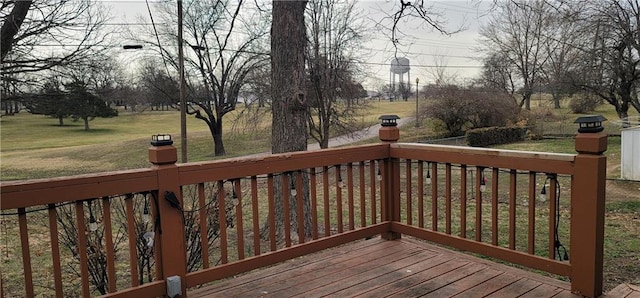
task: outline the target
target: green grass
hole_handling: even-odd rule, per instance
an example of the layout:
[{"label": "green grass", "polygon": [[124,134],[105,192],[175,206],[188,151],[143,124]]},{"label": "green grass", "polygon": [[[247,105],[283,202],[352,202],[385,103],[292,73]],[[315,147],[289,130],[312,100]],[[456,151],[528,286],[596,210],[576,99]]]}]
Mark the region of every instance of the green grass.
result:
[{"label": "green grass", "polygon": [[[121,112],[117,118],[97,118],[91,122],[89,131],[85,131],[82,123],[67,120],[62,128],[57,125],[57,119],[22,112],[14,116],[7,116],[0,118],[0,158],[2,162],[0,180],[32,179],[147,167],[149,166],[147,154],[151,135],[161,133],[172,134],[175,146],[180,150],[179,133],[180,114],[176,111],[155,111],[141,113]],[[225,118],[223,139],[227,154],[225,158],[269,151],[271,147],[270,132],[270,118],[264,114],[258,119],[251,117],[241,118],[243,124],[236,127],[232,123],[242,110],[228,114]],[[189,161],[204,161],[214,159],[213,142],[205,122],[188,115],[187,128]],[[392,103],[384,102],[372,102],[361,118],[363,123],[377,123],[380,114],[397,114],[404,118],[411,110],[411,102],[396,102]]]}]

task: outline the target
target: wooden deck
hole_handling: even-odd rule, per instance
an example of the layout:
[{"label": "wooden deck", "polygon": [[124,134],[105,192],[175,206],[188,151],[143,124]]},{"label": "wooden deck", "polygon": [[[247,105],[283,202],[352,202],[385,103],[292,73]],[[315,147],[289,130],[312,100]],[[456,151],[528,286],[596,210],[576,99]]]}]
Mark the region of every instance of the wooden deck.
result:
[{"label": "wooden deck", "polygon": [[357,242],[285,262],[268,268],[262,269],[189,291],[189,297],[321,297],[325,296],[338,297],[417,297],[421,296],[442,297],[579,297],[570,293],[569,283],[438,247],[427,243],[405,238],[398,241],[388,241],[377,238]]}]

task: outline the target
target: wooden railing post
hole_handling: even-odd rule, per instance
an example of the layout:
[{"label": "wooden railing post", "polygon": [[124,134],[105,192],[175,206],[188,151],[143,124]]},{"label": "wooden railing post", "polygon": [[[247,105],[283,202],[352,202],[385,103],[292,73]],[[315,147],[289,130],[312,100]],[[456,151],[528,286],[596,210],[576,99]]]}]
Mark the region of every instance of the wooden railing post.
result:
[{"label": "wooden railing post", "polygon": [[571,266],[572,270],[571,279],[571,289],[573,293],[589,297],[597,297],[602,294],[603,286],[603,253],[604,231],[605,195],[606,175],[606,158],[603,154],[607,149],[607,135],[603,132],[599,122],[588,124],[581,122],[582,117],[575,122],[582,124],[575,141],[575,148],[578,154],[575,158],[575,173],[573,177],[571,194],[571,229],[570,234]]},{"label": "wooden railing post", "polygon": [[[153,138],[149,150],[149,160],[152,164],[152,168],[156,170],[159,187],[157,197],[157,204],[159,220],[160,227],[156,228],[156,237],[160,242],[160,267],[162,272],[161,277],[166,280],[170,277],[179,276],[180,282],[182,297],[186,297],[186,254],[185,235],[182,208],[183,205],[182,194],[180,190],[178,169],[175,163],[177,160],[177,151],[168,135],[158,135]],[[178,206],[171,202],[171,199],[177,200]]]},{"label": "wooden railing post", "polygon": [[[383,216],[382,221],[400,221],[400,168],[399,159],[395,158],[387,158],[384,162],[384,171],[383,176],[384,192],[381,194],[382,206],[385,212],[381,212]],[[384,143],[396,143],[399,139],[399,129],[396,120],[400,118],[395,115],[384,115],[379,118],[383,121],[379,132],[379,138]],[[401,238],[401,234],[390,230],[383,234],[381,238],[388,240],[395,240]]]}]

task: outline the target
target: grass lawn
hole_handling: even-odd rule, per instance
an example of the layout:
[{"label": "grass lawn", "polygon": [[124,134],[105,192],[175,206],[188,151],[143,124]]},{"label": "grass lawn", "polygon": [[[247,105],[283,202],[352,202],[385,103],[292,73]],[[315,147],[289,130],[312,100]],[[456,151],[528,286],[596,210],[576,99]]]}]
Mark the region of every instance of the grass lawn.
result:
[{"label": "grass lawn", "polygon": [[[14,116],[7,116],[0,118],[0,153],[1,167],[0,180],[30,179],[149,167],[147,152],[151,135],[161,133],[170,133],[175,141],[174,145],[180,150],[179,123],[180,117],[178,111],[154,111],[141,113],[121,112],[118,117],[104,119],[99,117],[90,122],[90,131],[84,131],[82,123],[69,120],[61,127],[57,125],[57,119],[22,112]],[[223,136],[227,157],[233,157],[269,151],[271,146],[270,133],[270,118],[263,116],[257,122],[255,118],[239,118],[239,110],[226,115]],[[189,161],[202,161],[214,159],[212,138],[204,121],[188,116],[187,128]],[[396,114],[402,117],[410,116],[413,111],[411,102],[394,102],[383,101],[371,103],[361,117],[362,125],[377,123],[381,114]],[[235,127],[232,122],[238,118],[242,124]]]}]

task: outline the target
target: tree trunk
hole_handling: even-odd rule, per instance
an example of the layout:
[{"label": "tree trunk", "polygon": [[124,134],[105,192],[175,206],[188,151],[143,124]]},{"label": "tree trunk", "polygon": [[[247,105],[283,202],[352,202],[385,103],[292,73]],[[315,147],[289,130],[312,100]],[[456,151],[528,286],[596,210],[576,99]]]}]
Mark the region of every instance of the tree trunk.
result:
[{"label": "tree trunk", "polygon": [[321,148],[324,149],[328,148],[329,141],[330,137],[330,120],[328,119],[323,119],[325,120],[321,123],[322,127],[321,129],[322,131],[322,141],[320,145]]},{"label": "tree trunk", "polygon": [[85,131],[89,131],[90,127],[89,129],[89,121],[88,117],[83,117],[84,125],[84,129]]},{"label": "tree trunk", "polygon": [[59,126],[64,126],[64,117],[60,116],[58,116],[59,124]]},{"label": "tree trunk", "polygon": [[[272,153],[278,153],[298,151],[306,151],[308,138],[307,119],[309,108],[305,94],[305,59],[304,54],[306,43],[306,30],[304,20],[305,9],[307,1],[274,1],[272,9],[271,43],[272,95]],[[280,239],[283,234],[284,215],[281,176],[276,176],[276,220],[278,227],[276,231]],[[310,203],[306,186],[304,191],[305,235],[311,235],[311,224]],[[292,231],[297,231],[296,208],[296,198],[290,198],[290,208]],[[307,181],[304,173],[303,181]]]},{"label": "tree trunk", "polygon": [[554,108],[556,109],[560,109],[561,107],[560,102],[561,96],[562,95],[558,92],[553,91],[552,94],[554,104]]},{"label": "tree trunk", "polygon": [[222,122],[219,120],[222,118],[218,118],[218,121],[215,122],[210,125],[210,129],[214,142],[214,151],[215,156],[222,156],[226,155],[226,150],[225,150],[223,141],[222,136]]},{"label": "tree trunk", "polygon": [[14,38],[21,26],[32,3],[32,1],[16,1],[13,8],[11,12],[7,17],[5,21],[0,29],[0,61],[4,61],[5,56],[10,52],[13,44]]}]

